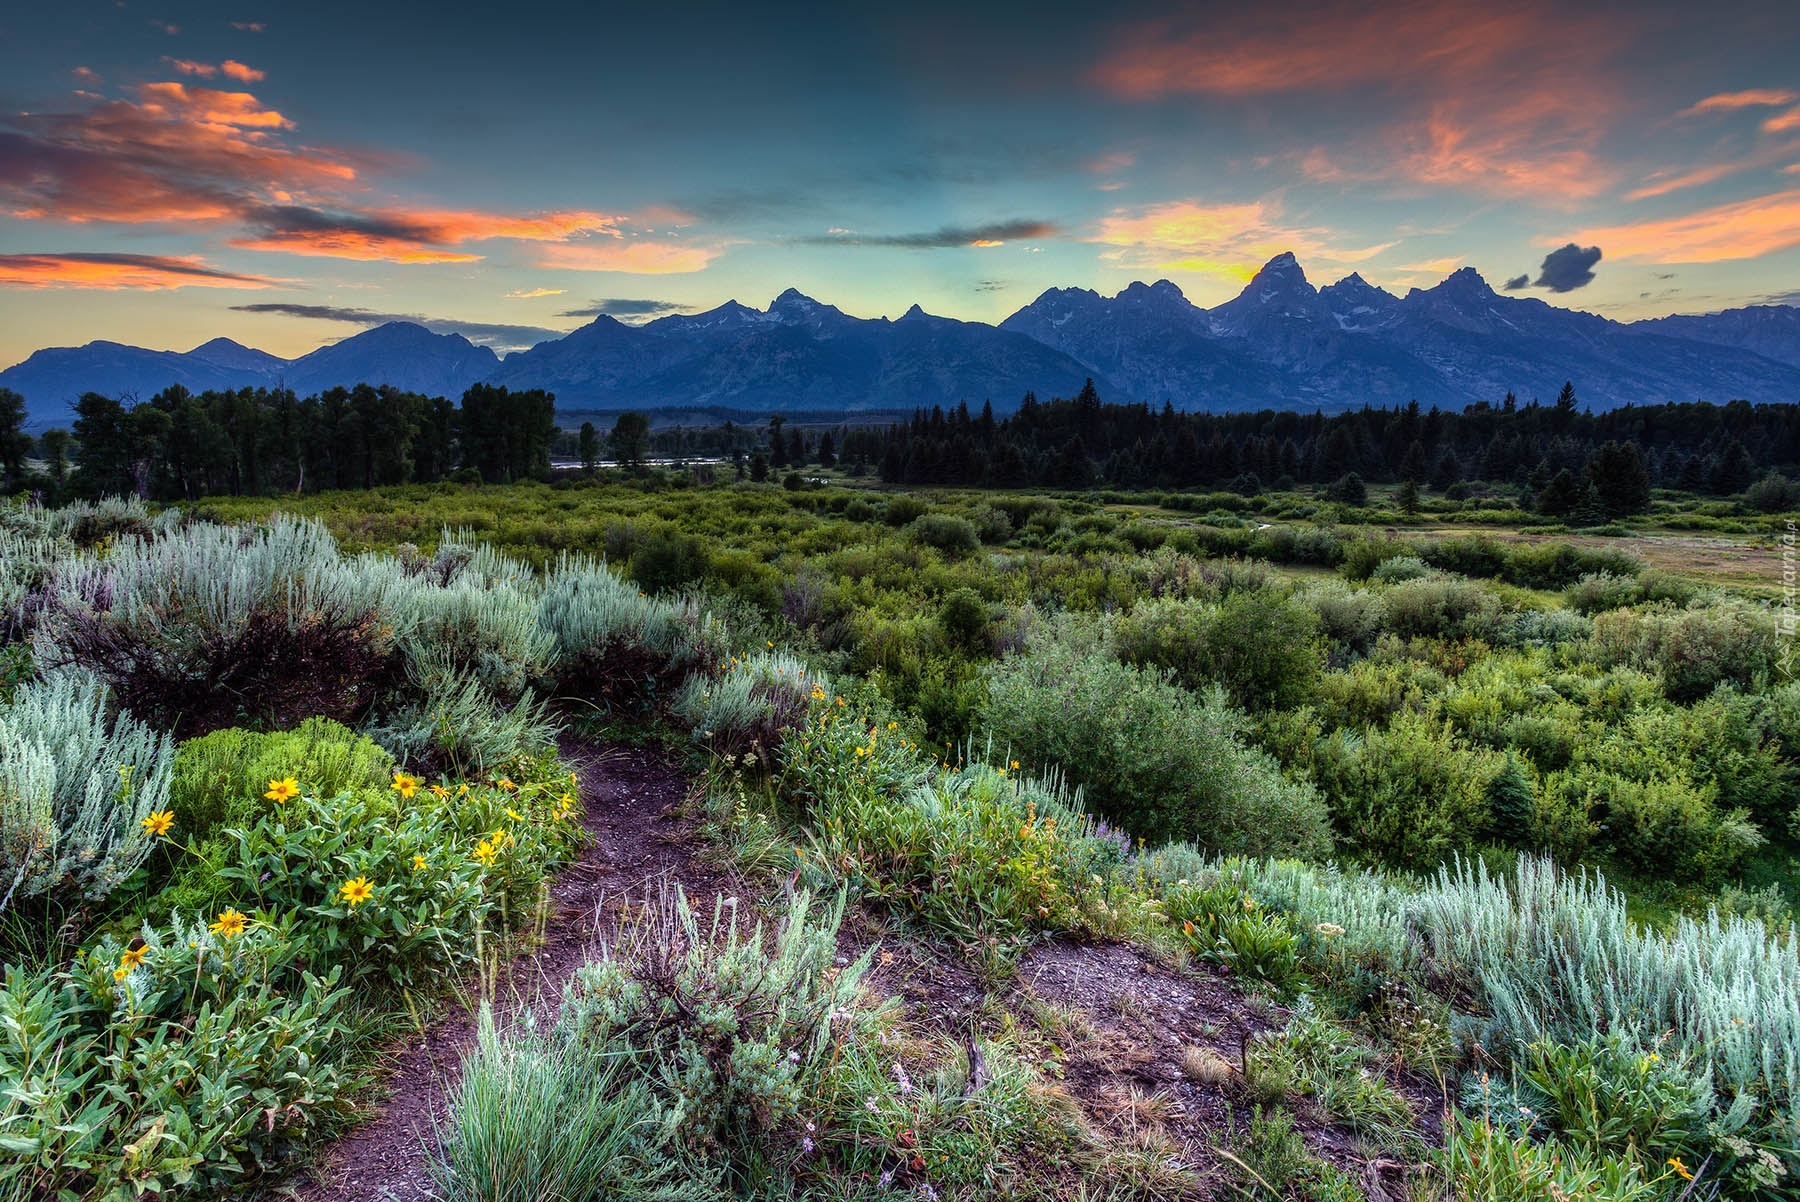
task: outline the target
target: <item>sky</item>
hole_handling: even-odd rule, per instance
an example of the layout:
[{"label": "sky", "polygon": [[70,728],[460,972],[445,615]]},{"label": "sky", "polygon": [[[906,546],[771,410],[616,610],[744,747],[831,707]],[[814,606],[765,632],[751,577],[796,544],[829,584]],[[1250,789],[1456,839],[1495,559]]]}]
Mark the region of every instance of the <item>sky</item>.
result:
[{"label": "sky", "polygon": [[1496,288],[1622,319],[1800,300],[1800,5],[1790,0],[1601,3],[1521,0],[1195,4],[682,4],[109,0],[63,0],[0,7],[0,367],[43,347],[102,339],[183,351],[220,334],[289,357],[400,316],[507,350],[573,329],[604,312],[631,322],[736,301],[760,307],[789,285],[859,316],[898,316],[914,303],[942,315],[996,322],[1053,286],[1117,291],[1134,280],[1172,279],[1200,306],[1226,301],[1273,254],[1293,250],[1316,285],[1353,273],[1400,293],[1472,265]]}]

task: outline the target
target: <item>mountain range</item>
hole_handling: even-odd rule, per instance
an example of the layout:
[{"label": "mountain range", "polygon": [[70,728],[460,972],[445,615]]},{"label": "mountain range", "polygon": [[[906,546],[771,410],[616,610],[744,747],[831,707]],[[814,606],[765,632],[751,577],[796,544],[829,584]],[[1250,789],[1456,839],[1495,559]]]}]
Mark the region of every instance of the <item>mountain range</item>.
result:
[{"label": "mountain range", "polygon": [[1111,298],[1083,288],[1050,289],[996,326],[932,316],[915,305],[898,319],[859,319],[789,288],[762,311],[732,301],[700,314],[678,314],[631,326],[605,315],[570,333],[503,357],[456,334],[436,334],[414,323],[390,322],[289,361],[218,337],[188,352],[154,351],[105,341],[40,351],[0,373],[0,385],[25,395],[32,429],[69,423],[73,400],[86,391],[147,397],[174,383],[192,390],[283,385],[303,394],[362,381],[451,396],[480,381],[553,390],[562,411],[715,408],[764,413],[887,411],[988,400],[1005,413],[1027,392],[1068,397],[1091,376],[1105,398],[1184,409],[1342,408],[1407,402],[1455,408],[1506,394],[1549,399],[1570,379],[1588,408],[1701,399],[1800,403],[1800,307],[1766,306],[1625,323],[1495,291],[1470,267],[1432,287],[1397,296],[1355,275],[1315,288],[1291,253],[1270,259],[1237,297],[1208,310],[1194,305],[1168,280],[1132,284]]}]

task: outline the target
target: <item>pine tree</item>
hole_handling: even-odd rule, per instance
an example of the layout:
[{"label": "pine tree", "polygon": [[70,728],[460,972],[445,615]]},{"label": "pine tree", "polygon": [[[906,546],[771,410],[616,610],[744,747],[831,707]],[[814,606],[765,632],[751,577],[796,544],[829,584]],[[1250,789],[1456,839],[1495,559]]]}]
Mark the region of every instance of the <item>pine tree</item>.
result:
[{"label": "pine tree", "polygon": [[1396,495],[1396,500],[1402,513],[1409,518],[1418,515],[1420,498],[1417,483],[1411,479],[1406,479],[1400,486]]},{"label": "pine tree", "polygon": [[1650,491],[1648,476],[1636,445],[1628,442],[1609,441],[1598,448],[1589,463],[1586,476],[1596,492],[1607,518],[1615,518],[1645,511],[1649,507]]},{"label": "pine tree", "polygon": [[1509,847],[1526,848],[1532,846],[1536,797],[1530,778],[1513,753],[1509,751],[1502,769],[1489,784],[1487,792],[1489,811],[1488,836]]},{"label": "pine tree", "polygon": [[584,473],[592,477],[598,472],[601,456],[600,443],[596,427],[591,421],[584,421],[579,428],[578,439],[578,453]]}]

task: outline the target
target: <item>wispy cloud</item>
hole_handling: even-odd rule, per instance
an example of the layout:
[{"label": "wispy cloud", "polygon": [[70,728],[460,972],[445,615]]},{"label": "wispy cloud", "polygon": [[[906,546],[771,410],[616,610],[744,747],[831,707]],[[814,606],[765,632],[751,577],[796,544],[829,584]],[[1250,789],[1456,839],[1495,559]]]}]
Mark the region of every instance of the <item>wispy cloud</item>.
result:
[{"label": "wispy cloud", "polygon": [[559,316],[567,318],[590,318],[604,315],[619,318],[632,318],[645,319],[677,313],[694,311],[695,306],[676,302],[654,299],[626,298],[602,298],[596,300],[586,307],[561,312]]},{"label": "wispy cloud", "polygon": [[1622,100],[1604,61],[1621,42],[1622,28],[1596,17],[1573,15],[1546,0],[1498,6],[1475,0],[1404,0],[1383,6],[1246,7],[1222,14],[1209,8],[1188,18],[1148,21],[1128,26],[1091,75],[1094,82],[1118,98],[1145,101],[1178,95],[1242,98],[1291,93],[1368,93],[1391,112],[1375,135],[1335,149],[1316,148],[1302,159],[1303,170],[1318,178],[1342,181],[1390,179],[1518,194],[1590,197],[1607,187],[1611,174],[1595,151]]},{"label": "wispy cloud", "polygon": [[1756,107],[1777,107],[1800,102],[1800,94],[1786,89],[1759,88],[1722,93],[1706,97],[1678,113],[1678,117],[1687,118],[1709,113],[1729,112]]},{"label": "wispy cloud", "polygon": [[187,287],[263,288],[279,282],[268,277],[230,272],[209,265],[197,256],[165,256],[119,253],[76,253],[0,254],[0,286],[20,288],[85,288],[109,290],[163,290]]},{"label": "wispy cloud", "polygon": [[864,234],[836,227],[826,235],[799,239],[804,244],[919,249],[939,249],[963,247],[994,247],[1008,242],[1056,237],[1062,232],[1060,227],[1048,221],[1021,219],[970,226],[945,226],[929,232],[877,235]]},{"label": "wispy cloud", "polygon": [[505,293],[503,299],[532,299],[565,294],[566,289],[538,288],[515,290]]},{"label": "wispy cloud", "polygon": [[1755,258],[1800,245],[1800,190],[1788,190],[1764,196],[1714,206],[1683,215],[1583,230],[1574,237],[1575,242],[1607,246],[1609,254],[1619,258],[1640,258],[1661,263],[1702,263]]},{"label": "wispy cloud", "polygon": [[232,306],[233,311],[262,314],[274,314],[372,327],[393,322],[407,322],[423,326],[435,333],[458,333],[474,342],[500,349],[519,349],[550,339],[563,337],[566,331],[534,326],[470,321],[413,314],[381,312],[362,308],[292,303],[255,303]]},{"label": "wispy cloud", "polygon": [[[251,92],[209,88],[177,80],[143,83],[121,98],[103,99],[71,111],[0,118],[0,212],[23,220],[194,225],[222,235],[235,248],[393,263],[463,263],[484,258],[475,245],[494,239],[543,244],[546,264],[595,270],[699,270],[718,248],[642,234],[652,220],[660,227],[683,222],[682,215],[660,208],[633,215],[577,211],[514,213],[369,202],[366,173],[392,165],[378,156],[301,143],[291,136],[296,122]],[[247,83],[262,79],[262,72],[231,59],[219,66],[171,58],[170,63],[194,78],[222,75]]]}]

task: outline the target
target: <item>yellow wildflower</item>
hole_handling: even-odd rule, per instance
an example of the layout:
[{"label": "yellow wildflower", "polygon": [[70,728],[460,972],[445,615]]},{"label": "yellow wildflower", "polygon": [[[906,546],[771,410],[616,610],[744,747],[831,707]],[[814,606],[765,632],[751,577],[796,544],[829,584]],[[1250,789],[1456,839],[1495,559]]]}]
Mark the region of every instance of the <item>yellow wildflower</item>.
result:
[{"label": "yellow wildflower", "polygon": [[442,784],[433,784],[429,787],[429,791],[440,800],[450,797],[450,790]]},{"label": "yellow wildflower", "polygon": [[423,870],[428,867],[428,862],[425,856],[421,854],[415,854],[412,858],[412,870],[415,872]]},{"label": "yellow wildflower", "polygon": [[419,785],[417,778],[402,772],[395,772],[390,788],[405,798],[410,799],[418,789]]},{"label": "yellow wildflower", "polygon": [[504,811],[507,818],[513,821],[518,822],[523,821],[523,816],[515,809],[509,807]]},{"label": "yellow wildflower", "polygon": [[143,963],[148,955],[148,947],[127,948],[120,956],[120,966],[128,971],[137,967]]},{"label": "yellow wildflower", "polygon": [[365,877],[359,876],[339,886],[339,898],[352,907],[372,898],[374,892],[372,883]]},{"label": "yellow wildflower", "polygon": [[281,779],[270,779],[264,797],[278,804],[284,803],[299,794],[300,790],[296,777],[291,776]]},{"label": "yellow wildflower", "polygon": [[1680,1157],[1670,1157],[1666,1163],[1672,1169],[1684,1180],[1692,1181],[1693,1173],[1685,1164]]},{"label": "yellow wildflower", "polygon": [[123,981],[128,975],[128,970],[122,967],[114,969],[112,975],[115,981]]},{"label": "yellow wildflower", "polygon": [[509,792],[515,791],[518,787],[513,781],[506,777],[501,777],[495,782],[496,786],[504,791]]},{"label": "yellow wildflower", "polygon": [[473,858],[485,866],[491,866],[498,855],[498,850],[491,840],[484,839],[477,844],[473,852]]},{"label": "yellow wildflower", "polygon": [[161,837],[167,835],[174,823],[174,816],[172,810],[160,810],[151,813],[141,820],[141,826],[154,836]]},{"label": "yellow wildflower", "polygon": [[1011,760],[1009,766],[1012,771],[1018,771],[1020,767],[1020,762],[1016,760]]},{"label": "yellow wildflower", "polygon": [[227,938],[244,933],[247,925],[247,917],[233,908],[228,908],[219,913],[215,921],[209,925],[209,930],[216,935]]}]

